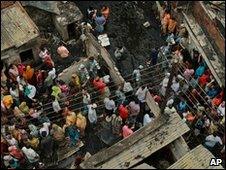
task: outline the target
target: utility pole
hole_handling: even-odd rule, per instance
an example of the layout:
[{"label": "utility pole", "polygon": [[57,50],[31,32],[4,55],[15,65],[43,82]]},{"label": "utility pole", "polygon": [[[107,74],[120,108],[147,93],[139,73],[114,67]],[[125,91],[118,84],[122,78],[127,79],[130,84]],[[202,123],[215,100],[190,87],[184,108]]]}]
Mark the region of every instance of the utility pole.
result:
[{"label": "utility pole", "polygon": [[163,102],[161,106],[160,114],[161,112],[161,114],[165,114],[164,109],[165,111],[166,104],[168,100],[170,94],[172,82],[174,76],[176,76],[178,67],[178,61],[177,59],[173,59],[172,64],[172,66],[169,79],[166,90]]}]

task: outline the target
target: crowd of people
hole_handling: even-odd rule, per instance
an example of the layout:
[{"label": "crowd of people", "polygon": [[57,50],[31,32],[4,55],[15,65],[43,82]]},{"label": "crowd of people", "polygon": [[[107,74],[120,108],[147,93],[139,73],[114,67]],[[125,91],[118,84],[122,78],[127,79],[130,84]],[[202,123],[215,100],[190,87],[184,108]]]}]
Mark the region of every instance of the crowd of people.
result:
[{"label": "crowd of people", "polygon": [[[70,81],[66,82],[59,78],[63,75],[57,71],[53,60],[47,46],[41,46],[39,55],[44,65],[43,69],[31,68],[33,67],[22,63],[1,67],[1,167],[4,168],[14,169],[28,167],[42,168],[48,160],[57,164],[58,160],[58,152],[60,148],[71,147],[79,147],[80,143],[87,132],[87,126],[92,130],[97,129],[97,125],[104,121],[111,125],[111,133],[120,138],[126,138],[132,134],[138,129],[155,120],[155,115],[146,106],[146,96],[149,91],[159,107],[165,95],[170,73],[166,73],[165,77],[160,85],[161,87],[159,91],[154,90],[149,88],[147,84],[142,84],[142,70],[144,67],[140,65],[133,73],[130,81],[125,81],[121,84],[114,84],[110,76],[93,56],[89,57],[87,62],[80,64],[70,77]],[[225,119],[225,111],[224,90],[218,86],[215,80],[199,52],[194,49],[187,49],[187,44],[188,34],[184,28],[179,28],[175,20],[169,10],[165,10],[162,22],[163,33],[168,35],[165,46],[151,50],[150,55],[150,67],[155,66],[162,55],[169,59],[177,59],[179,62],[177,74],[174,77],[171,87],[170,98],[165,109],[165,113],[170,114],[177,111],[183,119],[194,131],[194,135],[201,139],[203,144],[216,155],[223,157],[225,151],[224,134],[221,130]],[[99,11],[91,7],[87,10],[88,23],[99,33],[103,32],[110,13],[109,7],[105,6]],[[57,52],[61,58],[67,58],[70,52],[61,44],[57,50]],[[121,48],[114,54],[120,56]],[[135,81],[135,86],[130,85]]]},{"label": "crowd of people", "polygon": [[[224,87],[220,87],[213,76],[204,59],[200,53],[189,45],[189,40],[188,33],[183,25],[179,26],[176,21],[170,21],[175,19],[168,5],[166,5],[161,21],[163,34],[167,35],[166,42],[166,46],[161,47],[159,50],[153,49],[151,55],[151,60],[155,61],[159,56],[163,55],[167,58],[173,61],[178,60],[177,71],[174,76],[172,82],[170,94],[170,98],[167,103],[167,106],[164,111],[168,114],[177,112],[189,126],[192,130],[191,139],[195,138],[198,143],[201,143],[216,156],[224,160],[225,146],[225,134],[224,130],[225,112]],[[159,96],[162,97],[165,95],[168,82],[169,81],[170,73],[166,73],[165,77],[161,84],[162,86],[160,90]],[[157,63],[154,61],[153,65]]]}]

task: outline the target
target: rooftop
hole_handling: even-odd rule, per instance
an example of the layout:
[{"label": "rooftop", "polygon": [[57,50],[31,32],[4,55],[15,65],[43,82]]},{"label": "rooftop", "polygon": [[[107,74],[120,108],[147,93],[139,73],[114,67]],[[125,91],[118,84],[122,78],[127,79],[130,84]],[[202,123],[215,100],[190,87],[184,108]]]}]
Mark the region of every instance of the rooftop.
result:
[{"label": "rooftop", "polygon": [[58,7],[60,11],[60,15],[57,15],[56,17],[58,21],[62,23],[62,25],[67,25],[74,22],[81,20],[83,17],[83,15],[80,10],[75,4],[74,2],[69,2],[63,3],[58,1]]},{"label": "rooftop", "polygon": [[199,145],[194,149],[189,152],[181,158],[175,163],[168,168],[169,169],[223,169],[223,167],[221,166],[211,166],[209,165],[211,158],[214,158],[214,155],[209,151],[201,145]]},{"label": "rooftop", "polygon": [[19,47],[23,45],[29,41],[35,38],[39,35],[39,31],[37,27],[28,15],[25,10],[18,1],[16,3],[6,8],[1,10],[1,51],[14,47],[14,46],[18,48]]}]

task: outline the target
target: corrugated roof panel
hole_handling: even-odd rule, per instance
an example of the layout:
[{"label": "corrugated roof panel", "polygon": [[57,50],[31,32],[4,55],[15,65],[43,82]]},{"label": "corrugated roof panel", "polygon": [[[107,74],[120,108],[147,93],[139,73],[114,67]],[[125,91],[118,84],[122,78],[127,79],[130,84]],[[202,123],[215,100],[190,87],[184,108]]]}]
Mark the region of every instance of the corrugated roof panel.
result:
[{"label": "corrugated roof panel", "polygon": [[31,40],[39,35],[39,31],[37,27],[28,15],[21,5],[18,2],[13,5],[9,7],[2,10],[1,11],[1,51],[5,50],[14,46],[19,47]]}]

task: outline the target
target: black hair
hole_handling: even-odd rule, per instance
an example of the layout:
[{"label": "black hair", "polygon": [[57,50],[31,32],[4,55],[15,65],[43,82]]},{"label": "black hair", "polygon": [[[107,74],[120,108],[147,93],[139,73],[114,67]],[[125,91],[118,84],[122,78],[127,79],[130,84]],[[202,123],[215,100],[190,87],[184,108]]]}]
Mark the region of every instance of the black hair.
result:
[{"label": "black hair", "polygon": [[96,15],[97,17],[101,17],[102,15],[102,13],[98,11]]}]

